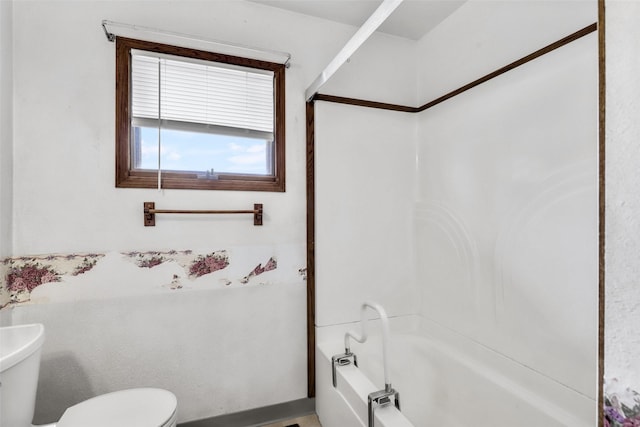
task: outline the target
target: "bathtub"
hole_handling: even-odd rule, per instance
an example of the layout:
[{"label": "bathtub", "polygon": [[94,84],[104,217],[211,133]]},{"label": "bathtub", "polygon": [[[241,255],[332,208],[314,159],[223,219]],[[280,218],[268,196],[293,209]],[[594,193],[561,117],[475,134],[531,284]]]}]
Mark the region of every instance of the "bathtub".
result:
[{"label": "bathtub", "polygon": [[[391,405],[376,409],[375,427],[561,427],[592,427],[596,425],[597,409],[595,401],[518,363],[418,316],[391,318],[390,381],[400,395],[401,412]],[[344,334],[348,329],[359,330],[358,323],[317,328],[316,369],[316,410],[323,427],[352,427],[367,426],[367,395],[384,387],[381,338],[372,331],[381,330],[375,321],[371,326],[372,336],[363,344],[353,343],[350,350],[358,356],[358,368],[352,365],[337,367],[337,388],[332,387],[331,356],[344,352]]]}]

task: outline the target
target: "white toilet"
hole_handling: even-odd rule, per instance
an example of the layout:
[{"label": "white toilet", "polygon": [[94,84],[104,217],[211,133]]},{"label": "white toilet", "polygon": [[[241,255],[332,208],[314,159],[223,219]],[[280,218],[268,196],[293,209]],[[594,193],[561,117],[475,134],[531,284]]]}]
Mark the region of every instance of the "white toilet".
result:
[{"label": "white toilet", "polygon": [[[41,349],[44,339],[44,327],[40,324],[0,327],[0,427],[32,427],[38,378]],[[174,394],[165,390],[153,388],[137,388],[114,392],[95,397],[68,408],[58,422],[44,427],[175,427],[177,416],[177,400]]]}]

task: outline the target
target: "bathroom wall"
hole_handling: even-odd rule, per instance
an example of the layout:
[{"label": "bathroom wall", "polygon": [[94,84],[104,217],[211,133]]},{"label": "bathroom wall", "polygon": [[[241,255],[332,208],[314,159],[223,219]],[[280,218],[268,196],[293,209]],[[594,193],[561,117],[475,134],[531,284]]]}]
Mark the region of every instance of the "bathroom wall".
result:
[{"label": "bathroom wall", "polygon": [[635,417],[640,418],[640,287],[637,280],[640,275],[640,262],[637,255],[640,250],[640,224],[638,220],[640,209],[640,176],[638,169],[640,150],[638,143],[640,136],[640,125],[637,118],[640,113],[640,84],[637,77],[640,66],[640,58],[637,54],[640,32],[637,23],[640,18],[640,4],[626,1],[606,1],[606,194],[605,205],[606,231],[605,282],[606,286],[605,305],[605,377],[607,381],[605,392],[611,398],[615,395],[619,401],[631,408],[635,405]]},{"label": "bathroom wall", "polygon": [[[316,326],[324,326],[360,320],[360,305],[367,300],[381,302],[390,316],[417,313],[417,292],[413,275],[412,210],[415,188],[415,154],[416,118],[408,113],[392,112],[318,101],[315,105],[315,119],[316,295]],[[382,34],[374,34],[341,68],[319,93],[408,105],[415,104],[415,41]]]},{"label": "bathroom wall", "polygon": [[[204,418],[306,397],[305,166],[305,89],[356,29],[243,1],[145,1],[18,1],[13,4],[13,33],[5,25],[9,4],[2,2],[2,42],[13,38],[13,54],[3,51],[2,174],[3,231],[12,215],[13,247],[4,247],[3,303],[10,303],[0,311],[1,324],[43,322],[46,331],[35,423],[54,422],[66,407],[94,395],[127,387],[154,386],[171,389],[179,399],[179,421]],[[286,72],[287,108],[287,191],[283,193],[256,193],[128,189],[114,188],[114,44],[107,42],[99,22],[105,19],[293,53],[292,66]],[[200,217],[158,216],[155,227],[143,227],[142,202],[153,200],[158,208],[245,209],[258,202],[265,204],[264,226],[254,227],[249,217]],[[13,151],[13,181],[5,181],[5,151]],[[13,85],[14,107],[5,113],[5,90]],[[4,76],[5,65],[13,62],[13,82]],[[5,125],[13,128],[13,141],[5,139]],[[4,204],[12,200],[6,191],[13,191],[12,210]]]},{"label": "bathroom wall", "polygon": [[[304,163],[295,160],[303,159],[304,101],[300,95],[302,89],[350,33],[351,27],[335,26],[319,20],[289,19],[290,14],[247,2],[171,2],[43,2],[21,1],[16,3],[14,20],[15,64],[15,194],[29,197],[15,196],[15,255],[61,252],[120,250],[149,250],[216,246],[270,244],[277,242],[304,243]],[[117,189],[114,185],[114,44],[107,42],[99,22],[103,19],[125,22],[262,47],[291,51],[297,59],[287,73],[287,184],[287,193],[255,193]],[[156,228],[142,228],[141,208],[144,201],[155,201],[158,207],[222,208],[251,206],[254,202],[264,202],[266,226],[262,228],[247,227],[247,218],[186,218],[160,219]],[[331,28],[332,36],[319,35]],[[203,226],[210,227],[210,233],[203,233]]]},{"label": "bathroom wall", "polygon": [[415,54],[416,45],[415,41],[382,33],[373,33],[340,68],[319,91],[319,93],[403,105],[417,105],[419,101],[415,88],[416,80],[416,66],[418,59]]},{"label": "bathroom wall", "polygon": [[434,99],[535,51],[597,21],[597,6],[595,0],[577,1],[555,1],[551,2],[531,0],[513,1],[499,1],[471,0],[466,2],[450,16],[418,42],[418,96],[421,103]]},{"label": "bathroom wall", "polygon": [[414,257],[413,246],[413,204],[415,188],[415,154],[416,118],[409,113],[393,112],[321,102],[316,102],[316,149],[315,156],[316,180],[316,326],[325,326],[359,320],[361,304],[365,301],[380,302],[390,316],[418,313],[419,294],[413,275]]},{"label": "bathroom wall", "polygon": [[[13,93],[13,36],[12,32],[13,26],[13,1],[2,1],[0,5],[0,259],[10,255],[12,251],[12,230],[11,226],[12,210],[12,155],[13,128],[12,119]],[[0,263],[0,276],[4,276],[2,267]]]},{"label": "bathroom wall", "polygon": [[[422,315],[521,364],[526,369],[564,385],[579,400],[588,399],[579,415],[586,425],[592,425],[596,412],[597,380],[598,258],[598,100],[597,33],[591,34],[423,112],[420,116],[418,151],[418,201],[416,205],[417,273],[422,285]],[[420,93],[429,101],[597,21],[596,2],[468,2],[419,43]]]}]

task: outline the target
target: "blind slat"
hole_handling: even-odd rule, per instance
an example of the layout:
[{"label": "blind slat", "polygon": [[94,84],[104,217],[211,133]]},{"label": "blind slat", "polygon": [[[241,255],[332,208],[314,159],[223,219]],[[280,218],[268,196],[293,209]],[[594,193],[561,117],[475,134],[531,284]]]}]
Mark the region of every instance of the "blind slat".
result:
[{"label": "blind slat", "polygon": [[162,120],[189,122],[273,133],[273,104],[274,100],[273,83],[273,73],[267,74],[262,70],[254,72],[249,69],[232,69],[213,63],[209,65],[156,57],[146,54],[132,54],[132,117],[149,119],[158,118],[158,68],[160,64],[160,91]]}]

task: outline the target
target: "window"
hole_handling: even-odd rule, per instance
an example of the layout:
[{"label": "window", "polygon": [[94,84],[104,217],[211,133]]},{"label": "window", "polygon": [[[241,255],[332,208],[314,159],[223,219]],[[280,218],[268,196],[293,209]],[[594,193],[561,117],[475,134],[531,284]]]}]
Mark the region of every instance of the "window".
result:
[{"label": "window", "polygon": [[116,41],[116,187],[157,188],[160,180],[162,188],[269,191],[285,191],[284,65],[275,63],[118,37]]}]

